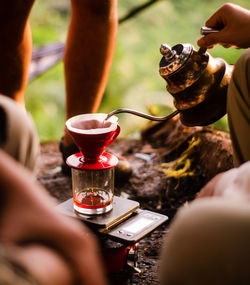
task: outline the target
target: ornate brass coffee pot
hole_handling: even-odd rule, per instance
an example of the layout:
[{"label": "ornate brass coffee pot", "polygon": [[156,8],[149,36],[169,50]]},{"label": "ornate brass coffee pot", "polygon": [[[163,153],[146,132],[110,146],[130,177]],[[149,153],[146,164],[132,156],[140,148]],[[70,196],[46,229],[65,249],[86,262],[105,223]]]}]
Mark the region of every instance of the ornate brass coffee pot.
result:
[{"label": "ornate brass coffee pot", "polygon": [[163,56],[161,59],[159,71],[161,76],[167,81],[167,90],[174,98],[174,104],[177,110],[179,110],[182,123],[189,126],[200,125],[207,125],[214,122],[226,114],[226,108],[227,88],[232,74],[233,66],[228,65],[222,58],[213,58],[205,49],[201,48],[197,51],[195,49],[191,44],[178,44],[172,47],[172,48],[165,44],[161,44],[160,51]]},{"label": "ornate brass coffee pot", "polygon": [[[180,118],[183,124],[189,126],[202,126],[210,124],[216,121],[226,114],[226,108],[227,90],[234,66],[227,64],[222,58],[213,58],[205,49],[201,48],[197,51],[191,44],[178,44],[172,47],[172,48],[165,44],[161,44],[160,51],[163,56],[160,61],[160,65],[159,69],[160,75],[167,81],[167,90],[174,98],[175,111],[169,115],[162,117],[157,117],[133,110],[124,108],[112,111],[106,116],[108,118],[115,114],[122,113],[129,113],[152,120],[159,121],[168,120],[180,113]],[[218,30],[214,30],[206,27],[201,27],[201,34],[204,35],[211,33],[218,32]]]}]

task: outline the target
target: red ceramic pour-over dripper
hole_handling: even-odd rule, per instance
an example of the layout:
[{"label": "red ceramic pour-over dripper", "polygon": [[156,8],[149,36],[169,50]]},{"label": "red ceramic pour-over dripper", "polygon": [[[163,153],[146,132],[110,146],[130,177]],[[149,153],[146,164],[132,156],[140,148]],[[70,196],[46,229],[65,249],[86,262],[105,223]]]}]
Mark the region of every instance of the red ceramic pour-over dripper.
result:
[{"label": "red ceramic pour-over dripper", "polygon": [[66,121],[66,127],[80,151],[80,153],[73,154],[67,158],[66,163],[72,170],[72,184],[74,207],[75,210],[80,213],[93,215],[106,213],[113,208],[114,182],[114,168],[118,162],[118,158],[111,154],[105,152],[105,148],[113,142],[120,132],[120,128],[117,123],[118,119],[114,116],[107,120],[105,120],[108,115],[99,113],[97,114],[84,114],[73,117]]},{"label": "red ceramic pour-over dripper", "polygon": [[116,121],[118,121],[117,117],[113,116],[106,121],[105,120],[107,114],[98,113],[96,114],[85,114],[76,116],[71,118],[66,122],[66,126],[68,131],[72,137],[75,143],[78,147],[80,151],[83,156],[81,162],[87,164],[94,164],[102,161],[102,155],[107,147],[116,139],[120,132],[120,128]]}]

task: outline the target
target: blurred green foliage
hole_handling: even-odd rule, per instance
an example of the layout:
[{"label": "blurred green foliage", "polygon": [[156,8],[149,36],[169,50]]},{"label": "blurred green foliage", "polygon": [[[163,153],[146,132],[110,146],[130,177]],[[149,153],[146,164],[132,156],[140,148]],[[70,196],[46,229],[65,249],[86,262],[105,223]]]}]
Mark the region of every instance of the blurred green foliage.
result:
[{"label": "blurred green foliage", "polygon": [[[200,28],[214,11],[228,1],[214,0],[161,0],[126,22],[120,25],[115,53],[107,87],[100,108],[99,112],[109,112],[117,108],[125,107],[147,112],[154,107],[160,115],[167,115],[172,110],[172,96],[166,92],[166,85],[163,79],[158,75],[158,67],[161,56],[159,52],[160,43],[166,43],[172,46],[178,43],[191,43],[197,48],[196,42],[199,37]],[[65,99],[63,64],[59,63],[37,79],[29,83],[26,96],[26,104],[34,119],[38,129],[41,141],[58,139],[63,135],[64,121]],[[57,3],[47,0],[39,1],[37,0],[32,11],[31,19],[33,42],[35,48],[52,42],[65,41],[70,14],[70,5],[68,0],[62,0]],[[119,120],[124,137],[135,133],[148,122],[143,119],[127,114],[119,114]],[[243,51],[232,48],[227,49],[217,46],[209,51],[212,56],[224,58],[229,63],[233,64]],[[143,3],[147,0],[119,0],[119,17],[123,16],[134,7]],[[238,0],[233,2],[249,9],[250,5],[249,0]],[[225,117],[216,123],[217,127],[228,129]]]}]

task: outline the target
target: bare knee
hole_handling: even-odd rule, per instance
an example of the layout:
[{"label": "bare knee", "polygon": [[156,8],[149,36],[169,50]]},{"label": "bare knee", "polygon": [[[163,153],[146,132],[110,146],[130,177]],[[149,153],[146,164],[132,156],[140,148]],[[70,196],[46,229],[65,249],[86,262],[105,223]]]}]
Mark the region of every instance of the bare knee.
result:
[{"label": "bare knee", "polygon": [[250,215],[249,205],[245,205],[240,209],[230,201],[212,198],[196,201],[191,204],[189,208],[183,209],[178,213],[165,240],[164,247],[162,251],[161,270],[161,284],[235,284],[239,277],[246,282],[245,277],[249,281],[247,264],[250,262],[250,250],[248,245],[248,241],[250,237],[250,228],[247,226]]}]

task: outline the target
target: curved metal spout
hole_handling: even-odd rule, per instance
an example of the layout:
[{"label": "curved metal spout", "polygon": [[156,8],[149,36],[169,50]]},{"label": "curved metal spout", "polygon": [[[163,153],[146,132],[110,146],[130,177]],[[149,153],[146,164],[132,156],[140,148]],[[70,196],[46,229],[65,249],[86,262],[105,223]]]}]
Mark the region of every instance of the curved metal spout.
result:
[{"label": "curved metal spout", "polygon": [[108,114],[105,120],[106,120],[112,116],[119,113],[129,113],[147,119],[154,121],[165,121],[170,119],[177,115],[177,114],[181,111],[177,110],[166,116],[160,117],[158,117],[147,114],[134,110],[125,108],[121,108],[113,111]]}]

